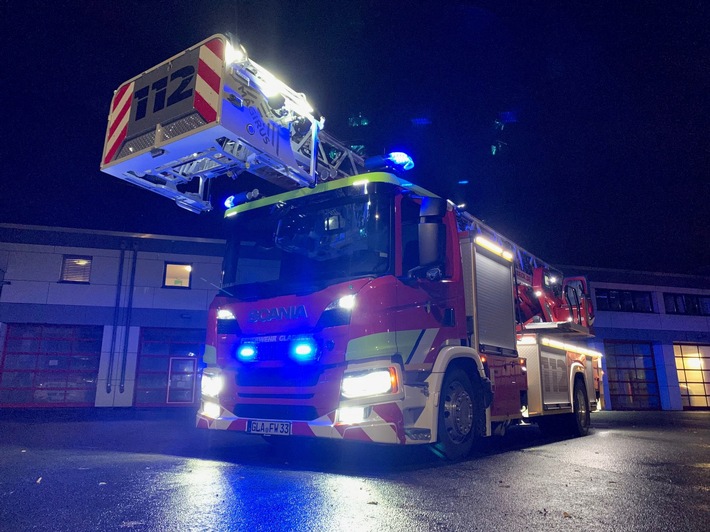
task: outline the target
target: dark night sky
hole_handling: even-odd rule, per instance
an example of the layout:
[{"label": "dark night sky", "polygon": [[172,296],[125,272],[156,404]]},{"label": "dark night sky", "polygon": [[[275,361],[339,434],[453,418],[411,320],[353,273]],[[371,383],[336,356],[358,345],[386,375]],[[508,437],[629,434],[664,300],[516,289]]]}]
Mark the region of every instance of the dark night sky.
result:
[{"label": "dark night sky", "polygon": [[[183,211],[167,200],[98,172],[112,91],[124,81],[213,34],[231,32],[237,34],[252,57],[309,98],[326,117],[326,129],[343,140],[352,134],[346,126],[348,115],[361,111],[371,120],[369,149],[373,152],[402,148],[412,153],[418,166],[407,178],[466,205],[473,214],[550,263],[710,275],[710,2],[695,0],[657,1],[510,2],[288,1],[264,0],[181,2],[0,0],[0,30],[3,50],[2,111],[0,222],[222,237],[221,210],[199,216]],[[500,133],[493,126],[499,113],[512,111],[518,118]],[[489,147],[498,139],[506,144],[494,157]],[[414,127],[411,118],[428,118],[430,125]],[[227,193],[216,184],[214,205]]]}]

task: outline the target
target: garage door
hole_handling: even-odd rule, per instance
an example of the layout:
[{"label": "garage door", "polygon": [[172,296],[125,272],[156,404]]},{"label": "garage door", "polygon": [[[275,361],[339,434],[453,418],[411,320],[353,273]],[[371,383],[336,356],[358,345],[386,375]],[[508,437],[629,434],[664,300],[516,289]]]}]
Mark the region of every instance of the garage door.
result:
[{"label": "garage door", "polygon": [[710,345],[702,345],[684,344],[673,346],[682,402],[684,409],[710,409]]},{"label": "garage door", "polygon": [[0,406],[62,406],[66,407],[93,406],[96,392],[96,385],[103,331],[102,326],[78,326],[31,324],[8,324],[7,331],[0,367]]},{"label": "garage door", "polygon": [[605,350],[607,377],[609,386],[611,407],[614,410],[657,410],[661,408],[658,382],[653,353],[653,349],[651,343],[640,343],[604,341]]}]

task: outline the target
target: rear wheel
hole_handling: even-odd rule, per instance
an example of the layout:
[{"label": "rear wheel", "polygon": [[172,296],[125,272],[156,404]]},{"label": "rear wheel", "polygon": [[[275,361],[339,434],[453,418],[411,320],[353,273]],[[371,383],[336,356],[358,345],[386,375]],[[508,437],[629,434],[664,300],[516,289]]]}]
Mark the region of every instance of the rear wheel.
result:
[{"label": "rear wheel", "polygon": [[479,387],[474,386],[466,372],[458,367],[446,372],[440,396],[438,419],[438,441],[435,445],[435,449],[448,460],[460,460],[469,454],[477,437],[481,435],[480,429],[482,421],[482,401]]}]

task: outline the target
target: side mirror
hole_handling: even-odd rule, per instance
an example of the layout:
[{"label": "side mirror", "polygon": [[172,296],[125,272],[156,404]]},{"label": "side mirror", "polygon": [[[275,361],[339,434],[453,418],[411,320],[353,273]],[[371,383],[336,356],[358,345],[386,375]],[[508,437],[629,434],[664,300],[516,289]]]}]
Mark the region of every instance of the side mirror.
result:
[{"label": "side mirror", "polygon": [[423,267],[445,263],[445,245],[446,237],[444,224],[440,222],[424,222],[419,224],[418,228],[419,246],[419,266]]},{"label": "side mirror", "polygon": [[423,197],[420,209],[420,222],[418,226],[419,252],[419,271],[427,272],[435,267],[440,274],[434,277],[444,276],[443,267],[445,263],[446,251],[445,247],[446,237],[446,230],[442,220],[447,210],[446,200],[441,198]]}]

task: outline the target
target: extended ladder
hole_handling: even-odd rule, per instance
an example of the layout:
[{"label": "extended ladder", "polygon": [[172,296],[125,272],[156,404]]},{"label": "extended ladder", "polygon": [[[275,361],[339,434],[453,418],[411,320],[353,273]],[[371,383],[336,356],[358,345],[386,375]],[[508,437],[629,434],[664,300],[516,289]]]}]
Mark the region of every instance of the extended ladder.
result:
[{"label": "extended ladder", "polygon": [[297,93],[249,58],[241,47],[234,48],[224,35],[215,35],[122,84],[114,95],[108,122],[101,168],[104,172],[172,199],[181,207],[194,212],[211,211],[207,181],[225,175],[233,178],[246,170],[284,189],[312,186],[321,181],[364,173],[364,159],[331,136],[321,131],[325,120],[316,115],[303,94]]}]

